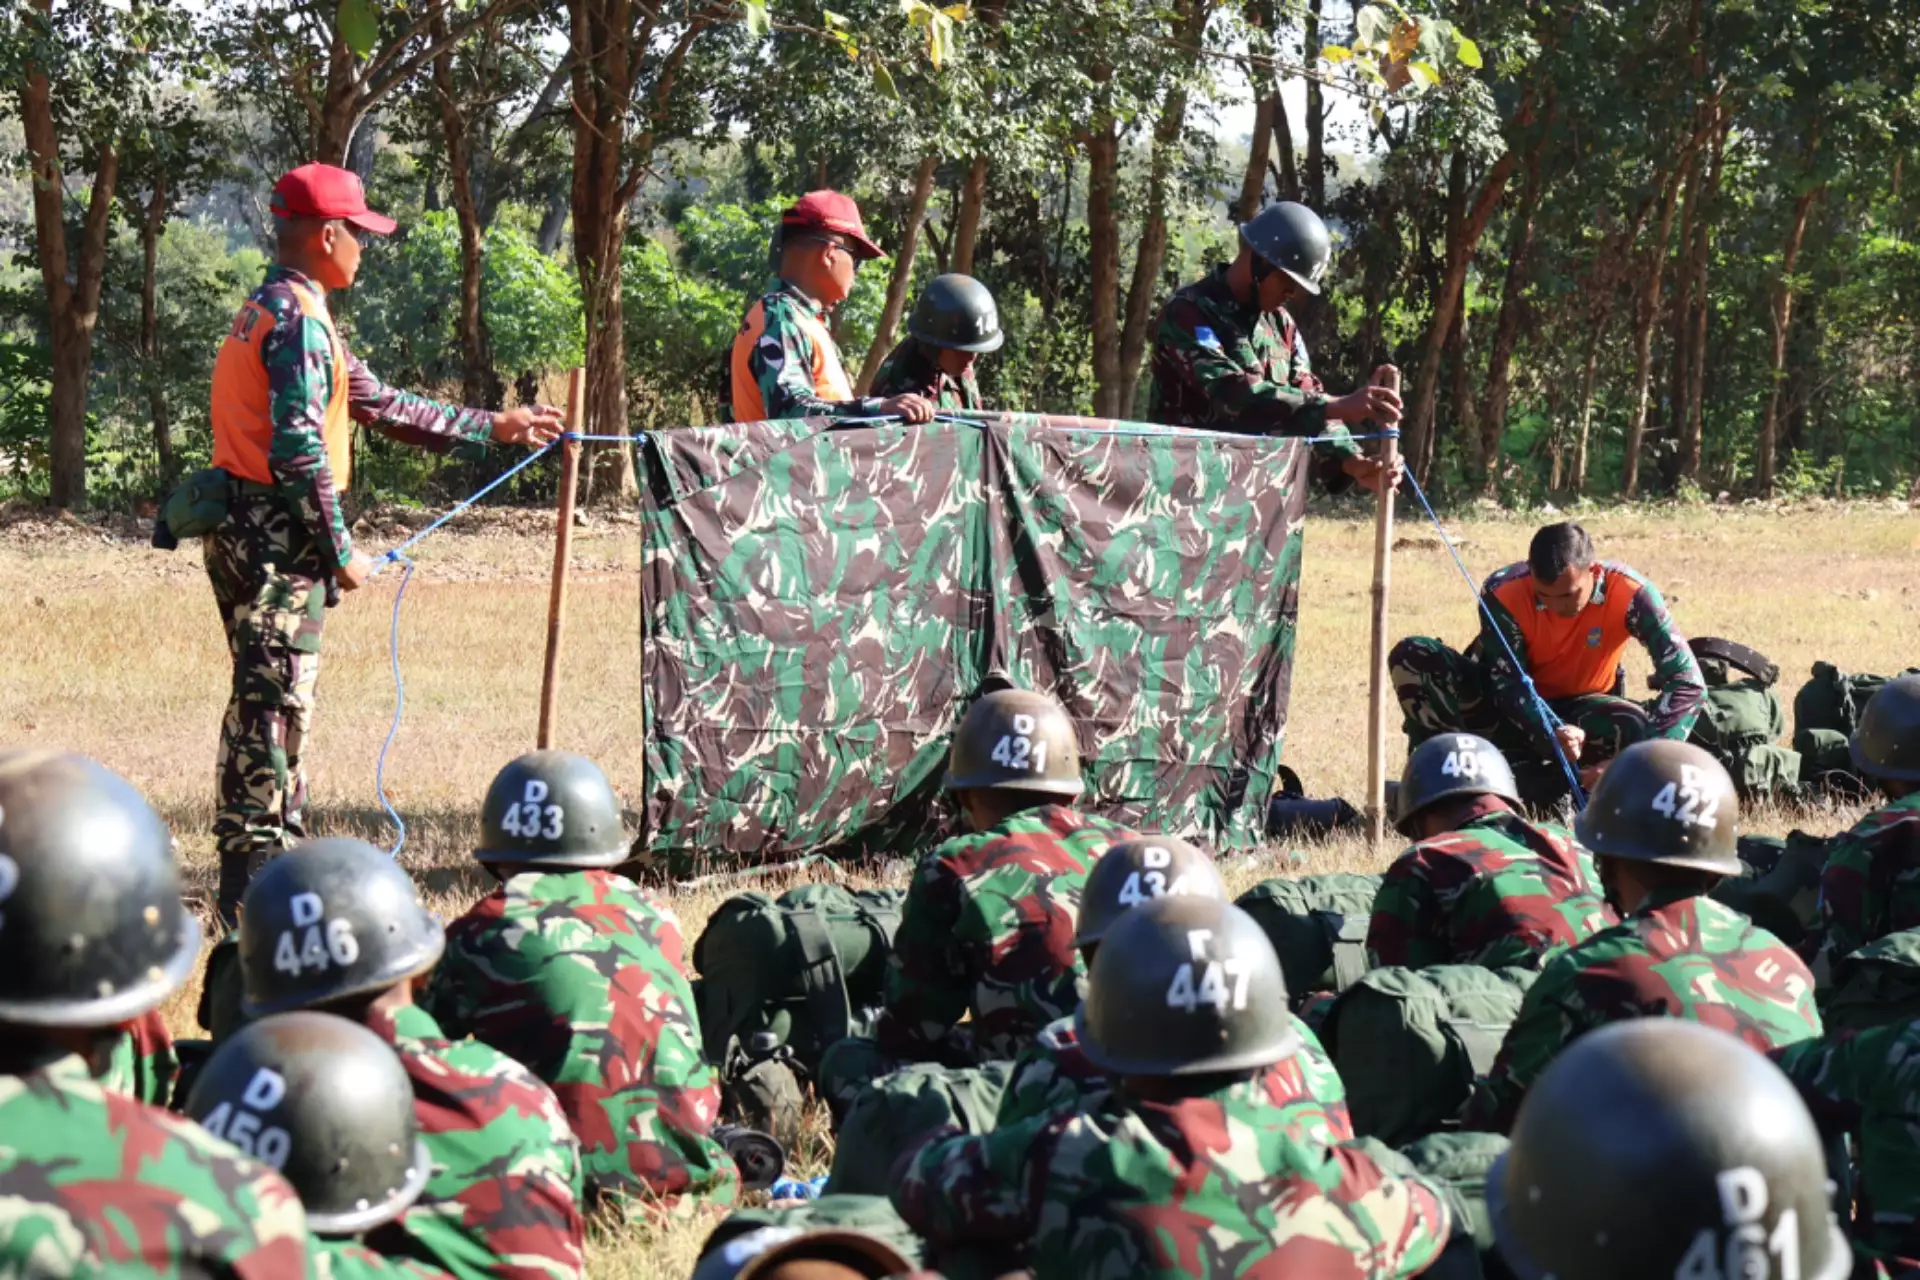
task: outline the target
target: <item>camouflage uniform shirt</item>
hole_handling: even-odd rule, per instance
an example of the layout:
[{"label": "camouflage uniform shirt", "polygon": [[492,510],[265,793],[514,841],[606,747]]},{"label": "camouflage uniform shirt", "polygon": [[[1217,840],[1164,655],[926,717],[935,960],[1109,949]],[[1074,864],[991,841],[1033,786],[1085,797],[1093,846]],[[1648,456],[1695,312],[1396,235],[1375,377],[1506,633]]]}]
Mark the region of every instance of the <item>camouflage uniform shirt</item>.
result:
[{"label": "camouflage uniform shirt", "polygon": [[738,1193],[739,1174],[725,1152],[709,1135],[721,1101],[717,1074],[703,1057],[677,917],[629,880],[605,870],[516,874],[448,927],[446,950],[421,1001],[450,1035],[473,1035],[530,1067],[557,1095],[579,1141],[586,1181],[599,1192],[657,1198],[699,1191],[729,1203]]},{"label": "camouflage uniform shirt", "polygon": [[1467,1114],[1468,1127],[1507,1132],[1526,1091],[1560,1051],[1589,1030],[1629,1018],[1668,1016],[1688,1019],[1732,1033],[1762,1052],[1822,1034],[1812,975],[1794,952],[1743,915],[1705,896],[1676,896],[1671,890],[1624,917],[1622,922],[1551,958],[1529,990],[1488,1075],[1477,1081]]},{"label": "camouflage uniform shirt", "polygon": [[[908,891],[889,961],[883,1012],[875,1030],[881,1051],[907,1059],[960,1062],[1015,1058],[1040,1029],[1076,1008],[1084,969],[1074,942],[1080,896],[1087,873],[1110,844],[1135,834],[1118,824],[1051,803],[1016,813],[991,829],[951,839],[923,858]],[[969,1013],[969,1027],[955,1027]]]},{"label": "camouflage uniform shirt", "polygon": [[129,1023],[114,1046],[107,1068],[99,1078],[103,1086],[127,1094],[151,1105],[164,1108],[169,1106],[181,1066],[171,1033],[158,1010],[152,1010]]},{"label": "camouflage uniform shirt", "polygon": [[99,1084],[79,1056],[66,1056],[19,1074],[0,1074],[0,1275],[47,1277],[78,1275],[221,1275],[251,1280],[312,1275],[304,1209],[286,1180],[188,1121]]},{"label": "camouflage uniform shirt", "polygon": [[880,367],[872,387],[873,396],[887,398],[907,394],[920,395],[932,401],[938,410],[981,410],[985,406],[972,366],[957,381],[939,367],[929,350],[911,335],[896,346]]},{"label": "camouflage uniform shirt", "polygon": [[1618,922],[1604,900],[1590,856],[1560,827],[1532,822],[1505,809],[1483,813],[1452,831],[1412,845],[1387,869],[1374,905],[1366,944],[1374,965],[1417,968],[1445,964],[1536,968],[1550,956]]},{"label": "camouflage uniform shirt", "polygon": [[1821,933],[1833,958],[1842,957],[1893,932],[1920,926],[1920,793],[1916,793],[1871,812],[1831,844],[1821,882]]},{"label": "camouflage uniform shirt", "polygon": [[830,324],[829,310],[792,283],[779,279],[775,288],[760,299],[765,323],[747,358],[747,368],[757,385],[768,420],[818,416],[856,416],[880,413],[880,399],[876,396],[832,403],[819,397],[813,379],[813,339],[797,320],[801,314],[810,315],[823,326]]},{"label": "camouflage uniform shirt", "polygon": [[[1354,1138],[1343,1082],[1314,1031],[1301,1019],[1288,1015],[1302,1044],[1293,1054],[1270,1067],[1243,1094],[1251,1104],[1268,1106],[1277,1114],[1270,1120],[1296,1141],[1327,1146]],[[1099,1108],[1111,1094],[1112,1080],[1087,1058],[1077,1039],[1071,1016],[1046,1026],[1014,1063],[996,1115],[996,1128],[1018,1124],[1035,1117],[1064,1111],[1089,1112]]]},{"label": "camouflage uniform shirt", "polygon": [[[578,1149],[555,1095],[525,1067],[478,1041],[450,1041],[425,1010],[408,1004],[387,1016],[375,1010],[366,1025],[396,1047],[414,1088],[416,1117],[434,1166],[424,1194],[396,1223],[380,1229],[379,1251],[429,1262],[467,1280],[509,1276],[521,1280],[571,1280],[584,1275],[584,1229],[579,1207],[581,1178]],[[410,1239],[404,1244],[389,1243],[396,1230]]]},{"label": "camouflage uniform shirt", "polygon": [[1258,1080],[1233,1084],[1210,1095],[1165,1103],[1110,1099],[1094,1113],[1046,1115],[983,1135],[936,1138],[910,1157],[892,1199],[906,1221],[938,1254],[941,1249],[988,1244],[1028,1248],[1034,1275],[1049,1277],[1143,1277],[1310,1276],[1318,1280],[1417,1275],[1440,1254],[1452,1227],[1443,1190],[1421,1179],[1390,1176],[1358,1149],[1297,1143],[1274,1124],[1268,1106],[1249,1097]]},{"label": "camouflage uniform shirt", "polygon": [[316,1280],[453,1280],[451,1274],[439,1268],[404,1257],[390,1257],[367,1245],[354,1240],[315,1240],[313,1258]]}]

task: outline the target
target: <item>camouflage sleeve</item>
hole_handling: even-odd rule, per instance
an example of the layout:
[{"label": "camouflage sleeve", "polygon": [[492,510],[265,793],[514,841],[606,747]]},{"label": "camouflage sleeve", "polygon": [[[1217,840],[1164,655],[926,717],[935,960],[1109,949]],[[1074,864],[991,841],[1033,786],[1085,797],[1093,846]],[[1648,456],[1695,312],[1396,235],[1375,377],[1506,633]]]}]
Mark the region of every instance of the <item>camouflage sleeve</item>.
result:
[{"label": "camouflage sleeve", "polygon": [[1833,961],[1846,956],[1876,938],[1881,931],[1878,924],[1885,911],[1883,888],[1875,883],[1873,846],[1848,834],[1834,841],[1821,875],[1819,941]]},{"label": "camouflage sleeve", "polygon": [[1590,1027],[1577,983],[1578,967],[1570,962],[1573,952],[1563,952],[1546,966],[1523,999],[1521,1007],[1487,1075],[1477,1079],[1465,1113],[1465,1129],[1508,1133],[1526,1092],[1559,1052]]},{"label": "camouflage sleeve", "polygon": [[156,1009],[126,1024],[114,1044],[106,1071],[100,1077],[101,1086],[132,1096],[147,1104],[164,1108],[170,1105],[174,1083],[180,1073],[180,1062],[171,1033],[160,1013]]},{"label": "camouflage sleeve", "polygon": [[788,305],[774,305],[770,299],[765,312],[765,328],[748,356],[748,367],[758,386],[768,419],[778,419],[817,416],[855,416],[878,411],[879,400],[872,398],[830,403],[816,394],[811,372],[813,355],[811,338],[790,318]]},{"label": "camouflage sleeve", "polygon": [[906,1160],[892,1192],[893,1205],[910,1228],[938,1252],[941,1248],[970,1244],[1025,1244],[1034,1238],[1049,1187],[1041,1184],[1039,1171],[1046,1170],[1061,1130],[1077,1118],[1070,1114],[1039,1117],[982,1135],[937,1135]]},{"label": "camouflage sleeve", "polygon": [[1318,380],[1307,376],[1310,387],[1287,385],[1264,378],[1251,347],[1239,342],[1231,351],[1213,333],[1206,315],[1188,299],[1175,297],[1162,312],[1157,338],[1164,356],[1184,365],[1187,377],[1210,404],[1215,420],[1205,425],[1217,430],[1290,437],[1307,437],[1330,434],[1340,437],[1319,447],[1344,456],[1359,453],[1342,424],[1328,422],[1325,410],[1330,398],[1319,387]]},{"label": "camouflage sleeve", "polygon": [[[1487,667],[1493,698],[1504,716],[1512,723],[1522,727],[1543,757],[1550,758],[1554,755],[1554,739],[1540,714],[1522,669],[1529,660],[1528,646],[1517,622],[1493,593],[1494,580],[1490,579],[1480,598],[1482,603],[1480,657]],[[1522,667],[1516,667],[1513,659],[1517,659]]]},{"label": "camouflage sleeve", "polygon": [[455,407],[385,385],[361,360],[349,353],[349,406],[354,420],[402,443],[469,459],[483,458],[492,433],[493,413],[480,409]]},{"label": "camouflage sleeve", "polygon": [[476,1035],[478,1008],[487,988],[486,978],[476,968],[466,926],[469,916],[448,924],[442,957],[431,972],[425,986],[416,991],[416,1002],[430,1014],[449,1038],[458,1039]]},{"label": "camouflage sleeve", "polygon": [[1652,686],[1661,692],[1653,708],[1649,729],[1652,736],[1686,740],[1698,715],[1706,690],[1702,672],[1685,637],[1679,632],[1660,593],[1652,583],[1642,580],[1626,612],[1627,630],[1644,645],[1653,662]]},{"label": "camouflage sleeve", "polygon": [[[1910,1075],[1914,1068],[1909,1024],[1901,1023],[1854,1034],[1807,1039],[1769,1053],[1793,1083],[1824,1132],[1839,1133],[1857,1131],[1883,1091],[1903,1070]],[[1909,1109],[1903,1102],[1893,1109],[1903,1113]]]},{"label": "camouflage sleeve", "polygon": [[876,1039],[885,1053],[922,1060],[942,1057],[938,1049],[968,1011],[971,993],[956,946],[959,911],[958,884],[937,851],[925,860],[908,891],[888,963],[883,1010],[876,1028]]},{"label": "camouflage sleeve", "polygon": [[1437,905],[1431,888],[1413,857],[1404,857],[1393,864],[1383,876],[1372,910],[1366,944],[1373,967],[1402,966],[1417,968],[1446,963],[1450,958],[1446,947],[1433,935],[1428,923],[1438,918]]},{"label": "camouflage sleeve", "polygon": [[267,288],[254,296],[274,318],[260,348],[267,375],[273,428],[268,462],[278,493],[289,509],[306,524],[315,542],[327,548],[335,568],[348,564],[354,548],[332,475],[322,432],[333,378],[333,345],[324,323],[305,315],[291,290]]}]

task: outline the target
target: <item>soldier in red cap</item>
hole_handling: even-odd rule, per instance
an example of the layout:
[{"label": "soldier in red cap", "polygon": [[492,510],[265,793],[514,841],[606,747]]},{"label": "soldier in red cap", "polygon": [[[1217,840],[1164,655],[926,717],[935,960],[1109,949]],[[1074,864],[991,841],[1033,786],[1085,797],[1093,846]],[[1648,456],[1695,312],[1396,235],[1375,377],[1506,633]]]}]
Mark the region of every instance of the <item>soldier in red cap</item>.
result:
[{"label": "soldier in red cap", "polygon": [[233,679],[218,752],[218,804],[213,826],[221,861],[218,896],[221,915],[230,924],[252,866],[305,836],[302,751],[314,704],[324,608],[367,581],[373,562],[355,546],[339,503],[349,484],[352,428],[355,422],[412,445],[467,457],[483,456],[487,443],[544,445],[561,430],[560,410],[542,404],[500,412],[450,406],[384,385],[342,342],[328,311],[327,291],[352,285],[359,267],[361,236],[392,233],[395,222],[368,209],[358,176],[334,166],[311,164],[293,170],[275,184],[270,203],[277,235],[276,263],[240,310],[217,355],[212,391],[213,463],[231,477],[228,515],[204,541],[204,558],[232,654]]},{"label": "soldier in red cap", "polygon": [[858,398],[828,327],[827,313],[850,294],[859,262],[884,257],[883,251],[867,237],[856,202],[841,193],[821,189],[804,196],[782,215],[777,288],[751,305],[733,342],[729,369],[732,418],[739,422],[811,416],[896,415],[913,424],[931,420],[934,405],[920,394]]}]

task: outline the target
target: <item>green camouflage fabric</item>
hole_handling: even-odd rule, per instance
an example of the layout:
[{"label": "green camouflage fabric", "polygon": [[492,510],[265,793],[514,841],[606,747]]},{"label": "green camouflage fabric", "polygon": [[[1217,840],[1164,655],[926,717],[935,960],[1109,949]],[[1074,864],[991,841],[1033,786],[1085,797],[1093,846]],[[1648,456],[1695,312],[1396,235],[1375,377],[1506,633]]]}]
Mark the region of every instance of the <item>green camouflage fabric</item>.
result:
[{"label": "green camouflage fabric", "polygon": [[910,336],[901,341],[888,355],[877,373],[871,389],[874,397],[887,398],[908,394],[920,395],[932,401],[938,410],[982,410],[984,405],[974,368],[970,366],[958,381],[947,374],[919,341]]},{"label": "green camouflage fabric", "polygon": [[559,873],[522,872],[509,879],[448,927],[446,950],[420,1000],[449,1036],[471,1035],[524,1064],[553,1089],[579,1142],[586,1184],[600,1194],[665,1201],[692,1192],[726,1205],[738,1198],[740,1175],[725,1151],[710,1135],[720,1104],[719,1076],[703,1057],[692,992],[685,973],[682,935],[676,915],[632,882],[607,870],[579,870]]},{"label": "green camouflage fabric", "polygon": [[1085,968],[1074,941],[1080,895],[1088,872],[1112,843],[1135,836],[1129,829],[1061,805],[1044,805],[1014,814],[992,828],[945,842],[922,860],[909,888],[889,959],[883,1006],[873,1036],[881,1052],[912,1060],[933,1060],[955,1065],[1016,1057],[1042,1028],[1076,1008]]},{"label": "green camouflage fabric", "polygon": [[1830,1135],[1853,1134],[1856,1156],[1854,1233],[1856,1245],[1881,1258],[1920,1266],[1920,1129],[1914,1122],[1920,1111],[1920,1024],[1903,1022],[1860,1032],[1806,1040],[1774,1052],[1773,1058],[1794,1083],[1824,1132]]},{"label": "green camouflage fabric", "polygon": [[793,283],[777,279],[775,288],[760,299],[764,317],[763,330],[748,357],[748,367],[760,392],[766,417],[773,420],[805,417],[872,414],[880,412],[878,396],[834,403],[819,398],[812,378],[813,340],[797,317],[808,313],[823,326],[831,325],[828,311]]},{"label": "green camouflage fabric", "polygon": [[1297,1143],[1272,1122],[1271,1109],[1247,1096],[1258,1082],[1241,1082],[1207,1095],[1163,1103],[1111,1098],[1095,1112],[1041,1116],[985,1135],[934,1139],[912,1157],[892,1198],[905,1221],[929,1243],[929,1257],[937,1266],[943,1249],[997,1245],[1026,1250],[1034,1274],[1048,1277],[1310,1276],[1324,1280],[1416,1276],[1438,1256],[1449,1238],[1451,1221],[1443,1189],[1421,1178],[1391,1176],[1355,1147]]},{"label": "green camouflage fabric", "polygon": [[1089,811],[1227,851],[1261,844],[1286,725],[1306,492],[1300,443],[1111,422],[978,413],[921,427],[773,422],[655,432],[643,447],[643,684],[647,792],[636,853],[675,874],[794,856],[817,848],[919,854],[946,833],[937,806],[953,726],[996,665],[1022,686],[1056,692],[1079,726]]},{"label": "green camouflage fabric", "polygon": [[[1329,1145],[1354,1139],[1344,1084],[1315,1032],[1301,1019],[1289,1014],[1301,1047],[1268,1069],[1244,1091],[1247,1101],[1270,1108],[1276,1114],[1269,1120],[1298,1142]],[[1101,1107],[1112,1092],[1112,1079],[1088,1060],[1078,1041],[1071,1015],[1046,1026],[1015,1062],[996,1116],[996,1128],[1019,1124],[1036,1117],[1067,1111],[1089,1112]]]},{"label": "green camouflage fabric", "polygon": [[1591,857],[1563,827],[1533,822],[1505,808],[1483,812],[1455,830],[1409,846],[1385,872],[1374,905],[1366,942],[1373,966],[1418,968],[1446,964],[1536,968],[1555,954],[1619,922],[1605,902]]},{"label": "green camouflage fabric", "polygon": [[531,1071],[487,1045],[473,1040],[450,1041],[426,1010],[410,1004],[392,1012],[371,1011],[365,1025],[394,1045],[414,1086],[417,1121],[434,1167],[423,1196],[396,1222],[378,1230],[380,1252],[406,1255],[436,1265],[465,1280],[512,1276],[516,1280],[573,1280],[584,1275],[584,1226],[580,1210],[582,1178],[578,1148],[557,1098]]},{"label": "green camouflage fabric", "polygon": [[151,1010],[126,1025],[113,1047],[106,1069],[98,1076],[102,1086],[126,1094],[150,1105],[165,1108],[172,1102],[174,1085],[180,1074],[181,1063],[170,1031],[158,1010]]},{"label": "green camouflage fabric", "polygon": [[1814,1001],[1814,979],[1804,963],[1786,945],[1739,913],[1707,897],[1668,892],[1654,897],[1618,924],[1551,958],[1528,990],[1491,1070],[1477,1081],[1465,1117],[1466,1128],[1507,1133],[1526,1091],[1562,1049],[1586,1032],[1610,1023],[1636,1017],[1680,1017],[1731,1033],[1761,1052],[1821,1035],[1823,1026]]},{"label": "green camouflage fabric", "polygon": [[453,1280],[450,1272],[407,1257],[390,1257],[361,1242],[349,1240],[315,1240],[313,1252],[315,1280]]},{"label": "green camouflage fabric", "polygon": [[1895,932],[1920,926],[1920,791],[1871,812],[1831,843],[1821,882],[1821,921],[1810,946],[1816,948],[1823,942],[1834,959]]},{"label": "green camouflage fabric", "polygon": [[73,1275],[230,1276],[246,1280],[276,1280],[312,1275],[305,1215],[297,1195],[283,1178],[190,1122],[100,1084],[80,1057],[70,1055],[0,1077],[0,1276],[61,1277]]}]

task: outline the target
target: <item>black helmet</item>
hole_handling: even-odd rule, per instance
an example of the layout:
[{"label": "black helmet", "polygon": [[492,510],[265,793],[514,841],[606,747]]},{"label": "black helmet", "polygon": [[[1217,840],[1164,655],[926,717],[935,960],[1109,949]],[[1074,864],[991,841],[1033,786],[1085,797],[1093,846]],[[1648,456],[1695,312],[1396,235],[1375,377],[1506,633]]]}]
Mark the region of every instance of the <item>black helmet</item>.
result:
[{"label": "black helmet", "polygon": [[1077,740],[1073,722],[1059,703],[1044,693],[1005,687],[982,694],[969,708],[954,735],[945,785],[948,790],[987,788],[1035,792],[1069,798],[1079,797],[1083,789]]},{"label": "black helmet", "polygon": [[1920,675],[1906,675],[1887,681],[1869,700],[1850,739],[1850,750],[1855,769],[1865,776],[1901,781],[1920,781]]},{"label": "black helmet", "polygon": [[914,1262],[884,1241],[860,1231],[841,1228],[805,1229],[796,1226],[768,1225],[727,1239],[698,1259],[692,1280],[747,1280],[768,1275],[784,1264],[811,1261],[834,1263],[871,1280],[907,1275],[917,1269]]},{"label": "black helmet", "polygon": [[39,749],[0,751],[0,1020],[30,1025],[105,1028],[151,1011],[179,986],[198,959],[202,933],[199,921],[182,903],[170,831],[136,789],[118,775],[84,756]]},{"label": "black helmet", "polygon": [[1075,1015],[1075,1031],[1089,1061],[1113,1075],[1168,1076],[1256,1069],[1271,1065],[1298,1049],[1282,968],[1268,936],[1248,913],[1223,899],[1167,895],[1127,911],[1109,928],[1091,966],[1085,997]]},{"label": "black helmet", "polygon": [[1412,838],[1412,823],[1421,811],[1440,800],[1451,796],[1492,794],[1519,806],[1520,802],[1513,773],[1503,754],[1489,740],[1467,733],[1445,733],[1424,742],[1408,756],[1396,793],[1395,825],[1402,835]]},{"label": "black helmet", "polygon": [[558,751],[539,751],[521,756],[503,768],[491,784],[483,806],[480,843],[474,854],[481,863],[520,863],[575,868],[602,868],[624,863],[630,856],[617,797],[600,767],[584,756]]},{"label": "black helmet", "polygon": [[1495,1160],[1485,1184],[1498,1251],[1521,1280],[1616,1280],[1621,1277],[1718,1276],[1748,1280],[1839,1280],[1852,1270],[1849,1246],[1832,1220],[1821,1136],[1790,1081],[1768,1060],[1730,1035],[1691,1021],[1655,1017],[1615,1023],[1585,1035],[1561,1053],[1533,1086],[1520,1106],[1509,1151]]},{"label": "black helmet", "polygon": [[310,1229],[323,1236],[353,1236],[396,1218],[414,1202],[427,1184],[433,1163],[418,1133],[412,1083],[395,1050],[371,1030],[345,1019],[316,1011],[272,1016],[246,1026],[217,1048],[198,1074],[185,1105],[186,1114],[212,1133],[283,1174],[300,1196]]},{"label": "black helmet", "polygon": [[243,1012],[250,1018],[314,1006],[381,990],[433,968],[444,948],[444,932],[440,922],[420,905],[413,879],[384,852],[360,840],[335,838],[307,841],[268,863],[250,885],[243,900],[239,944],[244,993]]},{"label": "black helmet", "polygon": [[1146,836],[1115,842],[1092,868],[1082,889],[1077,917],[1075,945],[1082,948],[1098,944],[1117,919],[1133,907],[1163,896],[1190,895],[1226,900],[1228,893],[1210,854],[1171,836]]},{"label": "black helmet", "polygon": [[1632,744],[1614,759],[1594,789],[1574,828],[1578,840],[1595,854],[1729,875],[1741,875],[1742,865],[1736,852],[1738,799],[1728,772],[1703,748],[1677,740],[1659,739]]},{"label": "black helmet", "polygon": [[1330,255],[1330,240],[1325,224],[1317,214],[1302,204],[1282,201],[1267,206],[1239,227],[1240,238],[1258,257],[1274,268],[1283,272],[1308,294],[1317,295]]},{"label": "black helmet", "polygon": [[936,277],[923,288],[908,321],[909,334],[917,340],[936,347],[983,353],[999,350],[1004,340],[996,305],[990,290],[973,277],[961,274],[944,274]]}]

